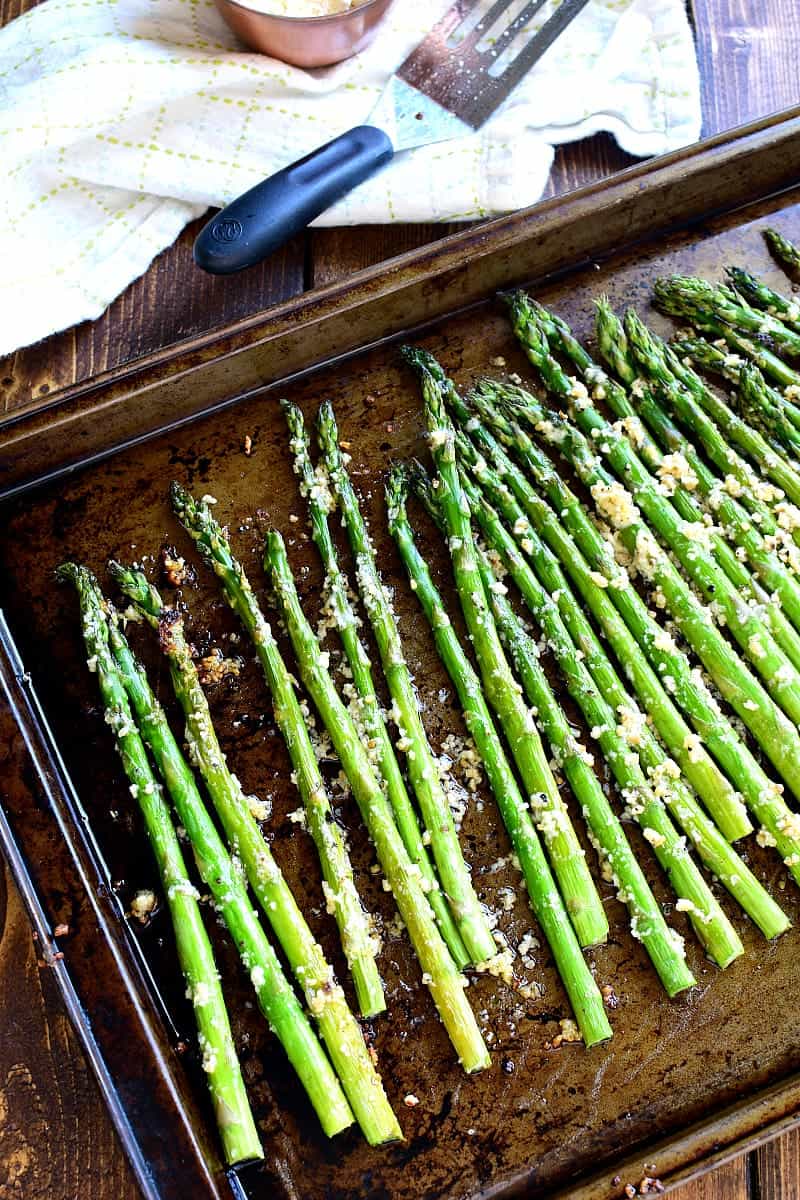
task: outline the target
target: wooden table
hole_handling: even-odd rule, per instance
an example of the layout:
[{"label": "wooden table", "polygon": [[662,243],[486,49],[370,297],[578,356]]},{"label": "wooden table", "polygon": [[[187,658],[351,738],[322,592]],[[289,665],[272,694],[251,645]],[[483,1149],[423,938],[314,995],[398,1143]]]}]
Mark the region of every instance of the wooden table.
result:
[{"label": "wooden table", "polygon": [[[0,1196],[5,1200],[132,1200],[139,1194],[47,970],[40,969],[26,916],[14,886],[0,867],[0,1011],[3,1015],[3,1036],[0,1040]],[[191,264],[192,228],[110,307],[104,316],[0,362],[0,395],[5,413],[42,406],[58,389],[175,341],[258,311],[279,301],[441,236],[448,228],[428,225],[315,231],[241,277],[217,280],[194,271]],[[709,134],[800,101],[800,11],[796,0],[691,0],[703,83],[704,131]],[[674,1191],[675,1200],[796,1200],[800,1193],[800,1132],[789,1134]],[[619,169],[632,162],[609,137],[601,136],[558,150],[548,189],[554,195]],[[31,6],[32,0],[0,0],[0,25]]]}]

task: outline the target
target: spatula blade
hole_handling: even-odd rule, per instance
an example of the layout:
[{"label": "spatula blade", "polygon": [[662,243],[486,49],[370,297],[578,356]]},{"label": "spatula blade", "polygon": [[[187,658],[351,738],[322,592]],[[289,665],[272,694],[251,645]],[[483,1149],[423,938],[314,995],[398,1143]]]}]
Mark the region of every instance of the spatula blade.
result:
[{"label": "spatula blade", "polygon": [[[511,0],[497,0],[479,15],[476,11],[478,0],[457,0],[393,75],[369,121],[389,134],[396,151],[449,139],[480,128],[589,0],[530,0],[521,8]],[[527,35],[526,29],[541,13],[548,14],[539,28]],[[463,37],[454,43],[454,36],[463,25]]]}]

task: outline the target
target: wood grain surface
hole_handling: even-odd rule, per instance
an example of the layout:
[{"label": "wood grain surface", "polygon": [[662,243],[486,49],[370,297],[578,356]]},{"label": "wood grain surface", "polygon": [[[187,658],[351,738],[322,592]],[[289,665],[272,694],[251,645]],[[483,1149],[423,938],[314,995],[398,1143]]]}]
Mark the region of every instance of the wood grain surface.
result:
[{"label": "wood grain surface", "polygon": [[[13,884],[0,863],[0,1007],[3,1037],[0,1041],[0,1200],[134,1200],[138,1193],[99,1096],[46,968],[40,965],[25,913]],[[222,280],[199,274],[191,266],[191,246],[197,227],[191,227],[96,322],[84,324],[0,361],[0,399],[6,412],[41,406],[60,388],[184,338],[259,311],[306,288],[318,286],[445,234],[448,226],[419,225],[313,231],[250,272]],[[702,79],[705,133],[712,133],[800,101],[800,8],[796,0],[691,0]],[[677,1200],[796,1200],[800,1195],[800,1133],[791,1133],[670,1192]],[[601,136],[558,149],[547,192],[554,195],[632,163],[610,137]],[[29,0],[0,0],[0,25],[32,6]],[[620,1196],[628,1183],[639,1190],[640,1180],[621,1180]]]}]

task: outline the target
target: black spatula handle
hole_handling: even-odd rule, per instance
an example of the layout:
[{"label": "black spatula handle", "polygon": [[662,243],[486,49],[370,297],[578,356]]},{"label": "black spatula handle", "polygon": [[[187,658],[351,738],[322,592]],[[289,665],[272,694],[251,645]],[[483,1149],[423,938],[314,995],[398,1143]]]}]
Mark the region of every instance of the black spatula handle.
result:
[{"label": "black spatula handle", "polygon": [[343,134],[265,180],[231,203],[208,222],[195,241],[193,252],[196,264],[211,274],[230,274],[256,264],[305,227],[316,217],[390,161],[394,153],[392,142],[385,132],[373,126],[359,126]]}]

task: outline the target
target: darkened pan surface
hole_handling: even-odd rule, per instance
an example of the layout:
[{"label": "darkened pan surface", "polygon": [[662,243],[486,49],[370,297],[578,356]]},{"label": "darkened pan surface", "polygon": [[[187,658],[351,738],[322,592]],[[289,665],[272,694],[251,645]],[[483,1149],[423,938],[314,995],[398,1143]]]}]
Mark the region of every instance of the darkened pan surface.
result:
[{"label": "darkened pan surface", "polygon": [[[698,987],[669,1002],[609,885],[601,885],[611,925],[610,942],[588,954],[599,982],[614,988],[613,1042],[587,1051],[581,1045],[549,1046],[569,1008],[545,944],[533,950],[536,966],[519,974],[543,986],[539,1000],[527,1000],[491,977],[476,978],[468,993],[493,1046],[491,1069],[473,1078],[463,1075],[437,1018],[404,935],[387,934],[381,959],[390,1012],[369,1024],[387,1088],[401,1118],[406,1141],[388,1149],[369,1149],[355,1131],[330,1143],[322,1135],[279,1049],[253,1006],[252,991],[210,909],[207,913],[245,1073],[264,1141],[266,1162],[239,1173],[248,1196],[335,1200],[570,1195],[585,1176],[602,1171],[598,1195],[621,1194],[622,1183],[611,1183],[618,1160],[715,1115],[742,1096],[787,1079],[800,1067],[800,1007],[797,1003],[800,895],[774,855],[748,840],[746,852],[751,865],[788,912],[796,928],[772,946],[722,897],[745,941],[746,955],[723,973],[707,962],[681,913],[669,918],[684,934]],[[387,582],[395,588],[396,606],[433,746],[464,729],[429,634],[387,534],[381,485],[391,458],[425,453],[416,386],[390,343],[139,445],[6,504],[0,561],[3,606],[124,905],[137,889],[155,884],[151,857],[98,704],[95,681],[86,669],[73,593],[53,583],[53,567],[69,556],[90,565],[106,587],[105,562],[110,556],[142,562],[158,579],[161,547],[173,546],[196,566],[196,585],[183,588],[191,636],[200,650],[218,646],[244,660],[240,676],[208,693],[220,738],[244,787],[273,803],[265,831],[310,921],[344,977],[332,920],[325,914],[313,845],[287,815],[300,804],[259,669],[210,576],[169,511],[166,488],[173,477],[218,501],[216,509],[264,604],[270,606],[260,562],[263,529],[270,523],[284,531],[309,617],[319,614],[320,572],[291,467],[278,396],[289,395],[312,420],[320,399],[332,398]],[[616,307],[634,302],[647,316],[650,282],[661,272],[676,270],[717,276],[726,262],[745,263],[780,287],[788,286],[765,252],[759,231],[769,222],[800,238],[800,209],[789,196],[644,245],[537,290],[537,295],[587,334],[595,296],[605,291]],[[490,793],[471,799],[461,832],[479,891],[513,944],[534,927],[521,878],[507,861],[509,846]],[[501,313],[491,302],[431,327],[421,338],[464,387],[483,373],[528,372]],[[177,975],[168,918],[163,910],[137,934],[178,1038],[192,1043],[192,1019]],[[366,904],[388,922],[393,915],[352,799],[339,795],[335,806],[349,832],[357,875]],[[180,725],[151,630],[131,624],[128,631],[179,731]],[[428,524],[414,513],[423,544],[455,612],[447,558]],[[202,1076],[192,1049],[182,1054],[190,1088],[211,1129]],[[633,829],[629,833],[665,906],[671,901],[646,844]],[[505,912],[501,895],[514,891],[513,908]],[[403,1106],[408,1093],[420,1099],[413,1109]]]}]

